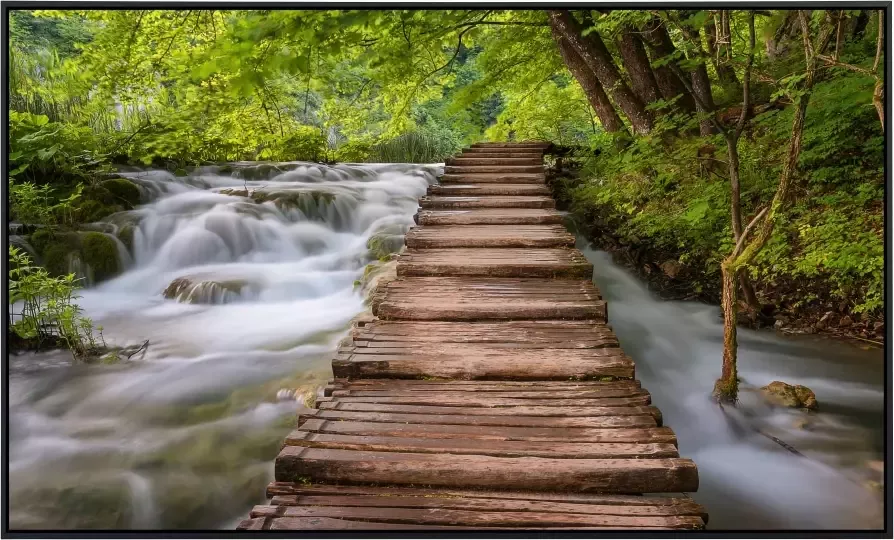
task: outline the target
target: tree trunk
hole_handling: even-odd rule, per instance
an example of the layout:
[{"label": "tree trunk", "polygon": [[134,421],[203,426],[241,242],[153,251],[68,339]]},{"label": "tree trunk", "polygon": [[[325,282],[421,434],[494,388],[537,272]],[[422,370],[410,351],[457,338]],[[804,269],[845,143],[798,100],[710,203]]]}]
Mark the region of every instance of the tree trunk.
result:
[{"label": "tree trunk", "polygon": [[648,104],[658,101],[661,96],[645,47],[639,37],[629,28],[625,28],[618,40],[618,48],[625,68],[630,78],[632,89],[642,102]]},{"label": "tree trunk", "polygon": [[[738,86],[739,82],[736,76],[734,68],[729,63],[727,57],[727,50],[731,44],[727,43],[719,43],[717,40],[717,32],[719,27],[715,25],[714,19],[709,17],[705,27],[705,33],[709,51],[714,66],[721,84],[725,86]],[[724,34],[722,38],[729,39],[728,34]]]},{"label": "tree trunk", "polygon": [[[663,98],[669,101],[676,97],[680,96],[676,103],[683,112],[694,113],[697,109],[692,96],[676,75],[671,67],[665,63],[653,69],[656,82]],[[647,44],[651,52],[651,58],[653,63],[667,58],[673,55],[676,50],[661,20],[655,17],[647,25],[642,32],[643,41]],[[674,62],[672,59],[667,62]]]},{"label": "tree trunk", "polygon": [[552,27],[552,34],[566,66],[581,86],[603,127],[607,132],[619,132],[625,130],[624,125],[595,74],[585,63],[583,59],[562,35],[556,27]]},{"label": "tree trunk", "polygon": [[736,310],[737,298],[737,272],[731,268],[728,261],[724,261],[721,267],[722,275],[722,307],[724,322],[722,371],[720,379],[716,381],[713,393],[716,400],[736,403],[738,390],[737,365],[737,314]]},{"label": "tree trunk", "polygon": [[[691,81],[698,113],[703,116],[714,113],[715,105],[713,99],[710,81],[704,61],[700,61],[691,75]],[[681,28],[686,38],[696,45],[699,54],[704,57],[705,53],[701,43],[701,37],[697,28],[688,27],[684,24],[680,24]],[[703,136],[713,134],[715,131],[713,124],[707,119],[700,120],[700,131]],[[690,14],[681,10],[681,16],[685,17]]]},{"label": "tree trunk", "polygon": [[642,102],[630,89],[620,74],[609,51],[597,32],[590,33],[585,39],[582,35],[582,28],[569,11],[565,10],[548,10],[550,23],[569,43],[580,56],[584,62],[595,74],[603,87],[609,89],[615,101],[628,119],[635,132],[641,134],[647,134],[653,127],[652,115],[645,108]]}]

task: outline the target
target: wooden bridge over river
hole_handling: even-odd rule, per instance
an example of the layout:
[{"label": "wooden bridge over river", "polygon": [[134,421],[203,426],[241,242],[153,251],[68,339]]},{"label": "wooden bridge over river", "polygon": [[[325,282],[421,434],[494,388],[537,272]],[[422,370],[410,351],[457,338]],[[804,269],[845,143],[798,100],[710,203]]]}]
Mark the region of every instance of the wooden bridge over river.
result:
[{"label": "wooden bridge over river", "polygon": [[679,456],[676,437],[635,377],[634,361],[623,353],[607,321],[606,305],[591,280],[592,266],[575,247],[545,183],[542,143],[479,143],[448,162],[440,184],[429,188],[398,264],[398,278],[379,289],[372,301],[373,320],[356,323],[350,345],[341,348],[332,363],[334,378],[287,439],[275,463],[275,480],[267,489],[270,504],[256,506],[238,529],[456,529],[460,528],[655,529],[693,529],[705,527],[706,511],[684,494],[698,488],[696,464]]}]

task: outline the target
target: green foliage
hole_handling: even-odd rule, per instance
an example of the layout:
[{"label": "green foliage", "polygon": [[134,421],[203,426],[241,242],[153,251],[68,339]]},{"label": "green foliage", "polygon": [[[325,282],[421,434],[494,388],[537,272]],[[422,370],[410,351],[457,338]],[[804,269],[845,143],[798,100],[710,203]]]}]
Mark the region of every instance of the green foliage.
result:
[{"label": "green foliage", "polygon": [[413,131],[372,146],[370,150],[370,160],[375,162],[396,163],[427,163],[442,162],[457,151],[462,144],[457,141],[448,139],[420,131]]},{"label": "green foliage", "polygon": [[11,330],[21,338],[39,347],[61,340],[77,360],[85,360],[99,350],[91,320],[81,315],[81,309],[72,301],[79,297],[74,293],[78,288],[74,274],[57,277],[50,276],[46,269],[33,265],[29,255],[10,245],[8,255],[9,265],[9,322]]}]

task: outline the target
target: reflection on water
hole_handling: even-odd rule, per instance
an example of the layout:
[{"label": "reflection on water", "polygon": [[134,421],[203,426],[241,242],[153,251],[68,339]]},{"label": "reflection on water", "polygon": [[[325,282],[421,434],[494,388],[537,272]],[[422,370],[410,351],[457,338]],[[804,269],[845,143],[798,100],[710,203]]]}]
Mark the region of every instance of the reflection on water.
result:
[{"label": "reflection on water", "polygon": [[[667,302],[650,293],[643,282],[613,262],[609,253],[594,250],[579,236],[578,246],[595,266],[594,281],[609,304],[609,321],[626,352],[636,361],[638,377],[653,396],[653,403],[663,411],[665,424],[676,430],[681,456],[692,458],[699,468],[700,486],[694,498],[709,509],[709,529],[753,529],[881,528],[883,524],[883,491],[871,481],[881,482],[880,464],[883,459],[884,352],[818,338],[789,338],[770,331],[739,330],[739,371],[744,383],[739,408],[720,410],[709,397],[721,366],[722,321],[717,307],[691,302]],[[821,408],[816,414],[767,407],[756,390],[774,380],[806,385],[815,391]],[[754,428],[784,441],[806,456],[794,455]]]},{"label": "reflection on water", "polygon": [[[294,424],[297,402],[276,400],[279,388],[296,388],[306,393],[330,376],[329,359],[352,318],[363,309],[363,300],[353,287],[371,257],[367,244],[374,235],[381,243],[398,238],[411,226],[417,203],[435,177],[435,167],[403,165],[252,164],[200,168],[184,178],[160,170],[124,173],[140,185],[148,204],[110,217],[102,227],[114,234],[133,226],[133,257],[125,274],[82,292],[81,305],[113,345],[151,342],[144,359],[117,365],[72,366],[67,355],[58,351],[10,358],[10,524],[12,528],[207,528],[233,526],[233,520],[261,501],[282,438]],[[163,291],[176,279],[187,280],[192,288],[180,301],[164,298]]]}]

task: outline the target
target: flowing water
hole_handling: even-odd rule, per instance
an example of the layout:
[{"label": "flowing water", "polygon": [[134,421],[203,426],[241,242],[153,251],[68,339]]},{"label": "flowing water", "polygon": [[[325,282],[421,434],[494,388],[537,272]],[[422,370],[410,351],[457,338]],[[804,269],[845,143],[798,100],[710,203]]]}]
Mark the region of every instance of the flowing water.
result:
[{"label": "flowing water", "polygon": [[118,528],[231,527],[254,504],[261,503],[279,445],[295,420],[296,401],[280,389],[295,389],[299,400],[330,375],[329,360],[352,319],[365,308],[355,284],[375,255],[402,245],[402,234],[412,225],[418,199],[435,179],[438,167],[407,165],[238,164],[201,168],[182,178],[163,171],[136,171],[123,173],[140,185],[147,203],[135,210],[110,217],[100,228],[112,234],[132,226],[132,252],[122,248],[127,270],[114,279],[83,290],[79,302],[111,345],[125,346],[149,340],[148,350],[119,365],[72,365],[66,352],[26,354],[10,358],[10,523],[13,528],[113,527]]},{"label": "flowing water", "polygon": [[[111,234],[136,224],[131,250],[122,249],[127,268],[120,277],[83,291],[82,305],[113,345],[150,342],[146,354],[116,365],[73,365],[65,352],[17,355],[10,359],[10,523],[13,528],[232,528],[263,495],[280,443],[295,421],[296,401],[284,399],[282,389],[297,389],[298,400],[330,375],[329,360],[353,317],[365,308],[354,284],[375,252],[397,246],[437,168],[406,165],[335,165],[290,164],[246,164],[200,169],[183,178],[159,171],[128,172],[150,201],[136,210],[111,217],[102,227]],[[750,386],[761,386],[776,379],[813,388],[822,408],[815,414],[767,408],[754,392],[744,391],[741,407],[724,413],[707,399],[719,370],[721,326],[717,308],[694,303],[664,302],[650,294],[644,284],[582,241],[578,245],[596,265],[595,280],[609,303],[610,321],[625,349],[637,362],[637,373],[679,438],[681,454],[697,461],[702,486],[694,497],[710,509],[710,528],[865,528],[882,526],[881,490],[866,483],[882,475],[871,469],[883,460],[883,353],[823,340],[786,338],[770,332],[740,331],[741,375]],[[781,438],[806,456],[794,455],[753,428]]]},{"label": "flowing water", "polygon": [[[706,507],[710,516],[709,529],[829,529],[882,528],[884,513],[881,469],[884,453],[884,352],[879,348],[866,349],[825,339],[787,337],[771,331],[739,330],[739,373],[744,382],[739,407],[721,409],[708,398],[720,373],[722,326],[719,308],[694,302],[669,302],[658,299],[641,280],[613,262],[610,254],[592,249],[580,236],[577,245],[595,266],[594,281],[608,303],[609,321],[626,353],[636,360],[637,376],[653,396],[653,403],[663,412],[664,422],[677,433],[681,456],[693,459],[699,468],[700,487],[694,498]],[[756,389],[775,380],[805,385],[815,391],[820,407],[817,413],[767,407]],[[802,454],[794,454],[767,436],[774,436]]]}]

